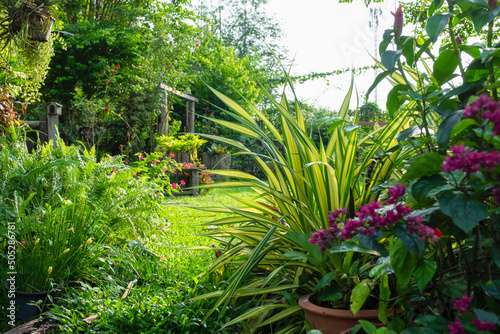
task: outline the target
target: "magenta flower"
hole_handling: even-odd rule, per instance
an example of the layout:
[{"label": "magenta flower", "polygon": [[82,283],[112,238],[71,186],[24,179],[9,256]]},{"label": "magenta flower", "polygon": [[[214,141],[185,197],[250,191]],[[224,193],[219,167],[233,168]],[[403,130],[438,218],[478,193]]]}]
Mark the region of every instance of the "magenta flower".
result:
[{"label": "magenta flower", "polygon": [[446,158],[442,165],[444,172],[451,172],[457,170],[462,170],[467,173],[476,173],[481,167],[487,170],[493,170],[500,161],[500,153],[497,151],[489,152],[474,152],[476,151],[468,152],[466,151],[463,142],[460,146],[454,146],[451,148],[452,156]]},{"label": "magenta flower", "polygon": [[117,172],[117,170],[115,168],[113,172],[114,172],[115,175]]},{"label": "magenta flower", "polygon": [[494,331],[496,330],[496,328],[492,323],[488,322],[483,322],[479,319],[475,319],[473,323],[477,330],[481,332]]},{"label": "magenta flower", "polygon": [[493,189],[492,192],[493,197],[494,201],[498,204],[500,204],[500,188],[496,188],[498,189]]},{"label": "magenta flower", "polygon": [[397,202],[405,193],[406,192],[406,188],[404,184],[396,184],[396,185],[388,190],[389,197],[386,201],[387,204],[393,204]]},{"label": "magenta flower", "polygon": [[347,212],[346,208],[342,209],[336,209],[333,211],[329,211],[328,221],[330,222],[330,226],[333,226],[331,225],[336,223],[335,222],[340,216],[341,215],[345,215]]},{"label": "magenta flower", "polygon": [[139,160],[143,160],[144,156],[142,155],[140,155],[139,158]]},{"label": "magenta flower", "polygon": [[118,64],[115,66],[119,68],[121,66]]},{"label": "magenta flower", "polygon": [[454,323],[448,325],[448,329],[450,330],[450,334],[464,334],[465,332],[465,331],[461,323],[459,318],[456,318]]},{"label": "magenta flower", "polygon": [[136,177],[137,176],[134,172],[133,176]]},{"label": "magenta flower", "polygon": [[472,299],[472,297],[467,295],[460,299],[455,299],[453,303],[453,306],[457,311],[460,314],[465,312],[469,306],[469,304]]},{"label": "magenta flower", "polygon": [[171,153],[170,157],[173,158],[175,157],[174,153]]},{"label": "magenta flower", "polygon": [[183,180],[181,180],[180,183],[181,186],[184,186],[185,185],[185,181]]},{"label": "magenta flower", "polygon": [[175,189],[177,188],[177,184],[176,183],[172,183],[172,188]]}]

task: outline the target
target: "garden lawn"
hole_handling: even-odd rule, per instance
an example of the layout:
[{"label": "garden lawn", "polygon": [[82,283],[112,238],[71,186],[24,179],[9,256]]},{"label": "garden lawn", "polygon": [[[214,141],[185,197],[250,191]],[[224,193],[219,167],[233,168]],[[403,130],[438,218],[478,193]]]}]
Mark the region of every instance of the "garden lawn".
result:
[{"label": "garden lawn", "polygon": [[[102,275],[98,287],[81,282],[69,288],[60,306],[53,309],[53,315],[62,325],[58,332],[74,332],[79,331],[87,333],[107,332],[128,333],[214,333],[230,319],[226,316],[219,320],[217,314],[212,314],[206,322],[202,321],[216,299],[203,300],[194,302],[186,301],[191,297],[216,290],[219,288],[213,279],[206,279],[200,275],[215,258],[215,252],[211,250],[198,251],[182,249],[183,247],[200,246],[211,246],[212,240],[198,236],[205,229],[199,225],[225,214],[193,210],[189,206],[239,206],[238,202],[230,196],[252,197],[256,196],[249,188],[230,189],[216,189],[197,197],[177,196],[169,200],[166,206],[165,225],[149,231],[147,240],[136,241],[122,240],[116,245],[106,246],[106,253],[101,259],[103,266],[96,271],[96,275]],[[226,312],[232,317],[246,310],[246,306]],[[94,315],[99,316],[87,323],[80,320]],[[220,333],[235,333],[236,328],[232,327]],[[131,287],[127,296],[123,299],[128,287]]]}]

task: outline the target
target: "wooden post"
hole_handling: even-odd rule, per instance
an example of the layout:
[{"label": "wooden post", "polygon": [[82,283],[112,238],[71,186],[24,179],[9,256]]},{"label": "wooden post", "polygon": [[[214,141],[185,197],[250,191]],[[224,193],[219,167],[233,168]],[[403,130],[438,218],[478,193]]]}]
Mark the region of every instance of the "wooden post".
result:
[{"label": "wooden post", "polygon": [[[194,97],[187,94],[181,93],[181,92],[163,84],[160,85],[165,91],[165,95],[167,91],[186,99],[186,120],[185,127],[186,127],[185,131],[188,133],[194,133],[195,106],[195,103],[198,102],[198,99]],[[167,102],[167,98],[165,96],[165,103]],[[167,115],[167,123],[168,121],[168,113]],[[166,127],[168,128],[168,122]]]},{"label": "wooden post", "polygon": [[56,148],[57,146],[57,128],[59,121],[59,117],[62,113],[62,105],[59,104],[54,102],[52,102],[47,105],[47,136],[49,141],[52,140],[53,142],[53,147]]},{"label": "wooden post", "polygon": [[160,105],[160,109],[161,113],[160,114],[160,118],[159,131],[161,135],[168,136],[169,131],[168,112],[168,95],[166,90],[164,90],[164,103]]},{"label": "wooden post", "polygon": [[187,100],[186,107],[186,132],[189,133],[194,133],[195,125],[195,102],[191,100]]},{"label": "wooden post", "polygon": [[55,114],[49,114],[51,115],[47,115],[47,129],[48,141],[52,140],[53,142],[53,148],[57,148],[57,128],[59,121],[59,115]]}]

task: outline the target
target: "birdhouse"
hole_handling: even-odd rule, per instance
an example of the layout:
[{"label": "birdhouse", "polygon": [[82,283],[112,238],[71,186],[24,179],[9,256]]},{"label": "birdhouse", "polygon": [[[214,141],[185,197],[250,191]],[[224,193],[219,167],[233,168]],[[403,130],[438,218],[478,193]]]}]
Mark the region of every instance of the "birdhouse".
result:
[{"label": "birdhouse", "polygon": [[52,102],[48,104],[47,109],[47,114],[50,115],[61,115],[62,113],[62,105],[58,103]]}]

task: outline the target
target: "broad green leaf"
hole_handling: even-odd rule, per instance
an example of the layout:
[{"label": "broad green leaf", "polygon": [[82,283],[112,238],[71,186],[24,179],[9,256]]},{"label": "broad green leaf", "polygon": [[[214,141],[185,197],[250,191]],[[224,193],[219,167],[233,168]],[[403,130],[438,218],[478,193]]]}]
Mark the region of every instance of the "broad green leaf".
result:
[{"label": "broad green leaf", "polygon": [[437,143],[441,149],[447,148],[449,142],[452,131],[457,124],[461,121],[463,114],[463,110],[458,110],[447,116],[440,125],[437,132],[436,139]]},{"label": "broad green leaf", "polygon": [[442,316],[438,315],[426,315],[424,316],[416,318],[414,322],[430,329],[441,331],[441,333],[445,332],[449,329],[447,327],[449,323],[447,319]]},{"label": "broad green leaf", "polygon": [[451,217],[455,225],[467,233],[470,233],[478,225],[480,221],[488,217],[488,211],[484,204],[478,201],[466,198],[466,197],[460,194],[455,194],[452,192],[446,192],[438,197],[439,205],[443,213]]},{"label": "broad green leaf", "polygon": [[381,42],[379,45],[379,54],[380,54],[384,53],[391,42],[394,36],[393,34],[395,31],[395,29],[388,29],[384,31],[383,37]]},{"label": "broad green leaf", "polygon": [[301,252],[297,251],[291,251],[283,254],[283,256],[292,259],[290,260],[295,260],[306,259],[307,257],[307,255]]},{"label": "broad green leaf", "polygon": [[482,285],[483,290],[494,298],[498,300],[500,300],[500,280],[497,280],[493,281],[489,281]]},{"label": "broad green leaf", "polygon": [[496,57],[500,55],[500,48],[485,48],[481,54],[481,59],[482,63],[484,63],[490,60],[491,58]]},{"label": "broad green leaf", "polygon": [[370,288],[366,282],[362,282],[357,285],[354,288],[351,294],[351,298],[350,299],[351,305],[350,307],[353,314],[356,315],[358,311],[359,311],[364,304],[370,292]]},{"label": "broad green leaf", "polygon": [[375,89],[382,80],[386,78],[389,73],[388,71],[381,72],[383,73],[378,74],[374,82],[369,88],[366,93],[366,97],[368,98],[370,93]]},{"label": "broad green leaf", "polygon": [[389,50],[391,51],[385,51],[385,52],[381,54],[381,60],[383,65],[387,70],[391,75],[395,70],[396,65],[402,53],[402,51],[401,50],[395,51]]},{"label": "broad green leaf", "polygon": [[377,328],[375,325],[368,321],[364,320],[359,320],[359,322],[361,326],[366,333],[367,334],[375,334],[377,330]]},{"label": "broad green leaf", "polygon": [[400,98],[400,91],[409,88],[405,85],[397,85],[392,88],[388,94],[387,98],[386,107],[391,118],[394,114],[404,102],[404,100]]},{"label": "broad green leaf", "polygon": [[426,31],[433,43],[437,41],[439,34],[443,31],[446,26],[451,15],[452,14],[436,14],[434,15],[428,19],[426,26]]},{"label": "broad green leaf", "polygon": [[467,119],[464,119],[459,122],[453,129],[451,133],[451,138],[452,138],[458,135],[463,131],[469,127],[473,125],[477,125],[477,122],[473,119],[469,119],[471,118]]},{"label": "broad green leaf", "polygon": [[397,224],[391,229],[394,233],[403,243],[407,250],[408,250],[416,256],[419,257],[422,255],[425,249],[425,242],[418,238],[417,234],[413,233],[409,233],[405,225],[401,224]]},{"label": "broad green leaf", "polygon": [[477,9],[472,12],[471,17],[476,33],[480,33],[484,25],[485,25],[492,21],[495,17],[493,13],[489,9],[481,8],[482,9]]},{"label": "broad green leaf", "polygon": [[445,83],[451,79],[458,65],[458,61],[455,54],[452,50],[447,49],[440,52],[440,53],[433,66],[433,71],[434,77],[437,81],[440,86]]},{"label": "broad green leaf", "polygon": [[415,60],[415,48],[414,50],[415,39],[411,37],[408,37],[403,43],[403,49],[402,53],[406,59],[407,65],[412,66]]},{"label": "broad green leaf", "polygon": [[391,265],[394,270],[397,280],[397,289],[400,293],[409,283],[411,279],[413,271],[415,267],[416,261],[414,257],[406,248],[403,244],[401,240],[397,240],[391,249],[390,255],[391,261]]},{"label": "broad green leaf", "polygon": [[463,298],[466,292],[467,286],[467,285],[466,281],[460,278],[461,279],[456,279],[452,280],[452,279],[445,280],[442,284],[438,286],[439,291],[443,293],[445,295],[452,298],[458,299]]},{"label": "broad green leaf", "polygon": [[422,293],[426,286],[430,281],[434,275],[436,271],[437,267],[437,263],[432,259],[421,259],[418,263],[413,274],[415,278],[418,288]]},{"label": "broad green leaf", "polygon": [[437,174],[430,176],[425,176],[421,178],[415,183],[411,187],[411,193],[416,200],[420,202],[424,202],[428,195],[430,191],[439,187],[440,187],[448,182],[441,175]]},{"label": "broad green leaf", "polygon": [[314,291],[320,290],[326,286],[331,283],[331,282],[335,277],[336,276],[335,272],[331,271],[326,274],[326,275],[322,277],[318,283],[316,285],[313,290]]},{"label": "broad green leaf", "polygon": [[439,154],[435,152],[430,152],[420,156],[416,157],[410,161],[410,166],[407,171],[402,180],[404,182],[410,181],[421,178],[423,176],[429,176],[440,173],[442,170],[441,164],[443,163],[444,157]]},{"label": "broad green leaf", "polygon": [[391,291],[389,285],[389,280],[387,275],[383,275],[380,277],[379,290],[380,288],[380,293],[379,298],[380,296],[379,307],[379,314],[378,318],[382,323],[386,324],[388,320],[387,317],[387,310],[391,293]]},{"label": "broad green leaf", "polygon": [[477,317],[479,319],[483,322],[489,322],[492,324],[498,325],[499,321],[499,320],[498,316],[494,313],[487,311],[475,308],[473,310]]},{"label": "broad green leaf", "polygon": [[495,264],[500,268],[500,245],[496,244],[495,243],[492,247],[491,252],[492,258]]},{"label": "broad green leaf", "polygon": [[336,286],[331,286],[327,288],[322,290],[317,294],[318,298],[318,300],[323,301],[334,301],[339,300],[343,298],[343,293],[342,293],[339,285],[334,285]]}]

